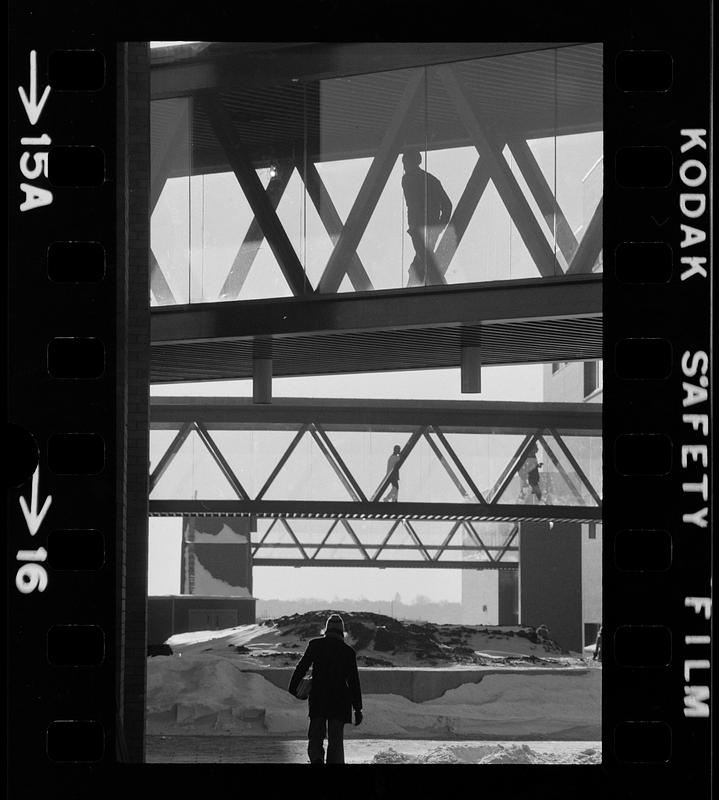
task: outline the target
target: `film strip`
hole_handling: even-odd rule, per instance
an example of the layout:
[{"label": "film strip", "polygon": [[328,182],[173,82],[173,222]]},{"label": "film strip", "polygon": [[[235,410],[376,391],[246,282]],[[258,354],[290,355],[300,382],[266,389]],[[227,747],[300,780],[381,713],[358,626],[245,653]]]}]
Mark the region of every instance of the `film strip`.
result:
[{"label": "film strip", "polygon": [[[149,363],[149,59],[145,39],[168,38],[159,19],[151,34],[96,7],[56,14],[38,4],[17,2],[12,9],[8,92],[10,105],[8,410],[10,453],[6,554],[9,775],[12,797],[84,798],[100,791],[137,789],[158,778],[143,763],[144,682],[147,522],[137,511],[139,497],[147,498]],[[415,797],[461,785],[467,790],[502,792],[513,797],[646,796],[660,791],[708,798],[712,787],[711,690],[713,487],[710,408],[712,391],[711,80],[713,60],[711,3],[699,2],[672,9],[631,2],[618,9],[556,5],[540,20],[498,10],[471,33],[457,30],[466,5],[431,27],[392,10],[369,21],[369,5],[344,10],[372,40],[480,38],[487,41],[603,42],[604,50],[604,488],[602,765],[584,767],[508,766],[492,771],[475,767],[355,767],[341,794],[361,797]],[[287,766],[271,766],[281,791],[333,793],[333,782]],[[322,40],[337,39],[341,13],[334,8],[311,30],[296,9],[279,24]],[[207,772],[167,766],[160,771],[163,788],[207,791]],[[269,766],[245,765],[235,774],[244,783],[267,780]],[[260,10],[241,12],[261,27]]]}]

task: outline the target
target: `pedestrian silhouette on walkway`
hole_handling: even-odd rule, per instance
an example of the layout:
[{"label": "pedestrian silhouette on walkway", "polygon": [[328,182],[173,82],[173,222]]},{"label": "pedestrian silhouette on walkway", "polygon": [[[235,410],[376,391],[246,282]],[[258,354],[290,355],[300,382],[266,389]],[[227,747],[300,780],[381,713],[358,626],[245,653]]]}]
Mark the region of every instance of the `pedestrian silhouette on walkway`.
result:
[{"label": "pedestrian silhouette on walkway", "polygon": [[439,282],[441,278],[434,254],[437,239],[451,217],[452,203],[438,179],[421,168],[421,155],[419,149],[413,148],[406,151],[403,155],[404,174],[402,178],[402,186],[407,207],[408,231],[415,250],[415,256],[409,268],[408,286],[425,285]]},{"label": "pedestrian silhouette on walkway", "polygon": [[387,470],[383,481],[390,477],[390,482],[389,491],[387,495],[384,499],[389,502],[397,502],[398,498],[399,480],[399,465],[401,449],[399,445],[395,445],[387,463]]},{"label": "pedestrian silhouette on walkway", "polygon": [[536,444],[532,444],[527,452],[526,458],[520,469],[520,477],[523,481],[523,485],[520,490],[520,500],[525,503],[528,503],[532,497],[536,497],[537,501],[540,501],[542,497],[542,490],[540,484],[540,477],[539,468],[543,467],[543,462],[538,462],[537,456],[538,448]]},{"label": "pedestrian silhouette on walkway", "polygon": [[312,676],[309,703],[308,755],[311,764],[325,763],[324,741],[327,737],[327,754],[326,763],[344,763],[344,725],[352,722],[352,712],[354,708],[354,725],[362,723],[362,698],[355,652],[344,640],[345,635],[344,622],[339,614],[331,614],[327,620],[322,637],[312,639],[292,675],[288,689],[295,696],[300,682],[312,667]]}]

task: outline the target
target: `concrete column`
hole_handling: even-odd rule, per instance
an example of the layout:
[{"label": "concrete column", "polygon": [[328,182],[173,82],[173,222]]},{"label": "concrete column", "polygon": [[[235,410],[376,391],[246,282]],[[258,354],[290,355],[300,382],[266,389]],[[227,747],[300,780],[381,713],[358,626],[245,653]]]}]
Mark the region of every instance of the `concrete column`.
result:
[{"label": "concrete column", "polygon": [[253,402],[258,404],[262,403],[267,404],[272,402],[272,358],[255,358],[253,361]]},{"label": "concrete column", "polygon": [[551,529],[547,522],[520,523],[519,546],[519,624],[535,626],[547,625],[551,637],[565,649],[581,652],[583,644],[582,595],[581,525],[574,523],[555,523]]},{"label": "concrete column", "polygon": [[498,625],[518,625],[518,570],[498,570]]},{"label": "concrete column", "polygon": [[[119,43],[116,76],[118,149],[115,167],[117,178],[117,251],[107,254],[114,269],[117,310],[116,369],[118,387],[117,406],[118,432],[116,462],[118,489],[118,535],[107,540],[116,542],[118,622],[113,661],[117,671],[119,698],[116,756],[122,761],[141,763],[144,759],[144,731],[147,648],[147,564],[149,475],[150,291],[149,251],[150,247],[150,87],[149,44],[145,42]],[[108,281],[114,272],[108,271]]]},{"label": "concrete column", "polygon": [[481,393],[481,347],[474,345],[461,345],[461,393]]},{"label": "concrete column", "polygon": [[250,535],[250,519],[241,517],[188,517],[184,519],[181,566],[181,594],[188,595],[217,596],[221,597],[248,596],[252,595],[252,577]]}]

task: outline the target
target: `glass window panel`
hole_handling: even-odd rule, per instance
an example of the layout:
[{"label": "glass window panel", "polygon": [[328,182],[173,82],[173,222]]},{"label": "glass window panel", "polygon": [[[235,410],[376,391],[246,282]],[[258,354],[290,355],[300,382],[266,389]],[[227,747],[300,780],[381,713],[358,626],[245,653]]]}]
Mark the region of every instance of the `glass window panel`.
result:
[{"label": "glass window panel", "polygon": [[[551,50],[467,61],[428,68],[429,104],[428,144],[430,163],[449,150],[470,147],[478,153],[481,179],[468,181],[472,169],[456,167],[456,173],[464,175],[464,185],[455,207],[450,232],[455,228],[455,247],[449,248],[444,258],[451,256],[446,274],[448,282],[496,280],[554,274],[553,235],[552,212],[554,185],[537,166],[526,143],[540,131],[544,138],[554,139],[555,131],[555,54]],[[517,161],[507,144],[517,148],[521,161]],[[444,147],[434,147],[433,142],[443,142]]]},{"label": "glass window panel", "polygon": [[246,237],[254,216],[233,172],[221,172],[197,177],[193,179],[198,185],[201,210],[197,225],[196,248],[193,252],[197,258],[192,262],[199,267],[199,278],[194,284],[201,300],[195,295],[193,302],[212,302],[225,299],[237,299],[232,287],[242,269],[243,259],[248,243]]},{"label": "glass window panel", "polygon": [[172,98],[151,102],[151,222],[150,229],[151,251],[151,305],[163,305],[190,302],[190,174],[192,101],[188,98]]},{"label": "glass window panel", "polygon": [[[602,47],[599,43],[557,49],[557,117],[559,134],[556,147],[557,177],[557,200],[579,245],[584,239],[603,193],[603,162]],[[574,266],[583,272],[602,271],[601,242],[601,223],[595,231],[595,247],[590,248],[591,253],[579,253],[585,259],[581,265]]]},{"label": "glass window panel", "polygon": [[151,493],[151,500],[165,499],[238,499],[232,486],[197,433],[193,431],[182,445]]},{"label": "glass window panel", "polygon": [[154,471],[160,460],[164,455],[172,442],[178,434],[178,430],[165,430],[159,429],[150,431],[149,445],[150,447],[150,472]]},{"label": "glass window panel", "polygon": [[[329,196],[319,203],[319,216],[337,231],[340,222],[342,249],[348,243],[344,258],[328,256],[319,290],[330,292],[347,289],[347,280],[355,290],[389,288],[403,285],[403,250],[407,245],[404,226],[403,170],[401,154],[408,147],[425,148],[424,69],[412,69],[322,80],[308,94],[307,114],[309,135],[307,143],[308,159],[315,164]],[[307,264],[320,260],[320,254],[311,256],[308,249]],[[307,248],[318,249],[309,240]],[[311,272],[316,273],[317,267],[314,263]]]}]

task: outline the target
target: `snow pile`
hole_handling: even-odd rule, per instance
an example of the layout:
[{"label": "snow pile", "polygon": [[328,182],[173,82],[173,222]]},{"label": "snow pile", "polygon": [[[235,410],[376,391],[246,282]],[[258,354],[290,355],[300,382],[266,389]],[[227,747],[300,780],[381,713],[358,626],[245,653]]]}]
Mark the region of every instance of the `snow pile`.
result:
[{"label": "snow pile", "polygon": [[[492,752],[480,759],[477,763],[482,764],[556,764],[567,763],[567,754],[543,753],[538,752],[526,744],[518,745],[497,745]],[[571,756],[570,763],[575,764],[601,764],[601,751],[597,748],[588,748]]]},{"label": "snow pile", "polygon": [[390,764],[407,763],[416,763],[416,758],[404,753],[398,752],[393,748],[390,747],[386,750],[381,751],[374,756],[371,763],[386,763]]},{"label": "snow pile", "polygon": [[[531,738],[539,739],[594,740],[600,738],[601,670],[589,670],[581,675],[559,671],[554,674],[488,674],[479,684],[465,684],[436,699],[420,703],[392,694],[364,696],[364,721],[360,729],[346,728],[347,735],[405,738],[416,736],[442,738],[461,736],[491,737],[496,739]],[[257,673],[244,672],[234,656],[211,653],[188,653],[184,655],[160,656],[148,659],[147,728],[149,734],[214,733],[305,736],[307,727],[307,703],[296,699]]]},{"label": "snow pile", "polygon": [[[358,666],[399,667],[535,665],[570,666],[583,663],[581,658],[564,652],[548,635],[543,627],[519,626],[475,626],[404,622],[388,616],[366,612],[341,612],[345,622],[348,643],[357,651]],[[232,653],[253,666],[294,667],[309,641],[320,634],[331,609],[282,617],[259,624],[244,625],[222,631],[203,631],[174,635],[167,640],[174,653],[214,652],[223,654]]]},{"label": "snow pile", "polygon": [[601,751],[599,747],[590,747],[578,752],[541,752],[527,744],[490,744],[477,746],[453,745],[444,744],[426,752],[415,755],[399,752],[391,747],[380,751],[374,755],[370,763],[413,764],[456,763],[489,764],[568,764],[584,765],[601,763]]}]

